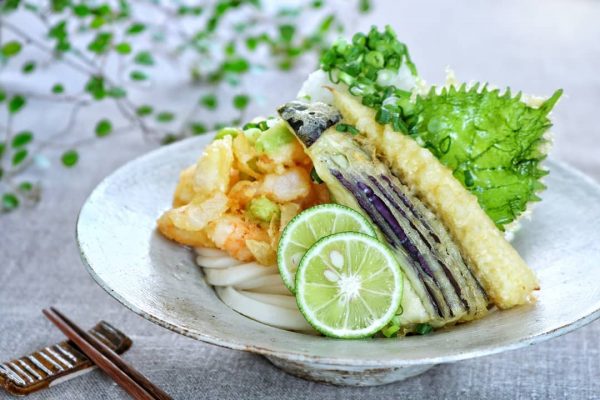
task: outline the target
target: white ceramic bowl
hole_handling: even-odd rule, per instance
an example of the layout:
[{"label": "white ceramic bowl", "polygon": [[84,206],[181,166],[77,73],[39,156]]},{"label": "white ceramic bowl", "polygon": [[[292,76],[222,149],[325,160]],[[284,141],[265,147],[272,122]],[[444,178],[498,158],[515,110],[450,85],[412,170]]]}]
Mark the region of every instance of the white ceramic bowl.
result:
[{"label": "white ceramic bowl", "polygon": [[77,227],[77,235],[83,261],[92,276],[104,289],[132,311],[164,327],[184,335],[217,345],[264,355],[275,365],[295,375],[313,380],[345,385],[375,385],[393,382],[421,373],[434,365],[516,349],[563,334],[589,323],[600,315],[600,187],[587,177],[565,165],[555,162],[548,162],[551,173],[546,181],[549,188],[543,195],[544,201],[535,208],[532,221],[525,221],[512,243],[539,276],[541,287],[536,304],[493,313],[483,319],[426,335],[394,339],[341,340],[296,333],[269,327],[236,313],[220,301],[194,262],[192,251],[165,240],[155,231],[155,220],[170,204],[179,171],[195,161],[213,135],[190,139],[165,147],[132,161],[108,177],[96,188],[82,208]]}]

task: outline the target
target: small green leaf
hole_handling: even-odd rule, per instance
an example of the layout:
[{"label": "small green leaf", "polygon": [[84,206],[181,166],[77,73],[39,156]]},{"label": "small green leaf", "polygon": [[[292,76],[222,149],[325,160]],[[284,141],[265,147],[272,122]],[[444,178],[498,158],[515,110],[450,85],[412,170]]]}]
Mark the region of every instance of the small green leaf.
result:
[{"label": "small green leaf", "polygon": [[0,6],[2,12],[8,12],[15,11],[19,6],[21,1],[19,0],[4,0]]},{"label": "small green leaf", "polygon": [[68,7],[70,3],[70,0],[53,0],[51,1],[52,11],[58,13],[64,11],[66,7]]},{"label": "small green leaf", "polygon": [[118,1],[119,5],[119,10],[118,15],[119,19],[124,19],[122,20],[128,19],[131,15],[131,5],[129,1],[125,0],[120,0]]},{"label": "small green leaf", "polygon": [[142,116],[142,117],[147,116],[153,113],[153,107],[149,105],[142,105],[138,107],[136,111],[137,115]]},{"label": "small green leaf", "polygon": [[295,33],[296,29],[296,27],[292,25],[288,24],[283,24],[278,27],[281,39],[285,42],[287,43],[291,42]]},{"label": "small green leaf", "polygon": [[19,150],[13,154],[12,160],[12,164],[13,166],[17,166],[20,164],[27,158],[28,154],[28,150],[26,149],[21,149]]},{"label": "small green leaf", "polygon": [[57,23],[51,27],[48,33],[48,37],[57,39],[59,41],[66,38],[68,34],[67,31],[66,22],[67,21],[63,20]]},{"label": "small green leaf", "polygon": [[4,101],[5,100],[7,96],[5,91],[1,88],[0,89],[0,103]]},{"label": "small green leaf", "polygon": [[105,88],[104,79],[102,76],[91,76],[87,83],[86,82],[85,91],[91,95],[96,100],[101,100],[106,97],[106,92]]},{"label": "small green leaf", "polygon": [[137,53],[135,57],[134,58],[134,62],[141,65],[149,66],[154,65],[154,59],[152,55],[147,51],[142,51],[138,53]]},{"label": "small green leaf", "polygon": [[11,211],[15,209],[19,206],[19,200],[16,195],[15,195],[11,193],[4,193],[2,197],[2,207],[4,211]]},{"label": "small green leaf", "polygon": [[69,150],[65,152],[64,152],[61,158],[61,160],[64,166],[68,168],[72,167],[76,165],[79,159],[79,155],[77,151],[75,150]]},{"label": "small green leaf", "polygon": [[200,135],[206,133],[208,130],[205,124],[204,124],[200,122],[195,122],[190,124],[190,128],[192,132],[193,135]]},{"label": "small green leaf", "polygon": [[28,61],[22,65],[22,71],[24,74],[28,74],[33,72],[36,68],[36,63],[33,61]]},{"label": "small green leaf", "polygon": [[247,37],[245,41],[246,45],[246,46],[250,51],[254,51],[257,48],[259,41],[256,37]]},{"label": "small green leaf", "polygon": [[13,40],[8,42],[3,45],[1,50],[3,55],[6,57],[12,57],[16,55],[21,51],[22,47],[21,43],[15,40]]},{"label": "small green leaf", "polygon": [[111,6],[107,3],[101,3],[99,6],[95,7],[92,11],[94,15],[103,16],[107,17],[111,15],[112,11]]},{"label": "small green leaf", "polygon": [[235,108],[240,110],[245,109],[248,105],[250,100],[249,96],[244,94],[239,94],[241,95],[236,95],[233,99],[233,104]]},{"label": "small green leaf", "polygon": [[92,52],[98,54],[102,54],[107,52],[110,46],[114,34],[107,32],[101,32],[96,35],[92,41],[88,44],[87,49]]},{"label": "small green leaf", "polygon": [[81,4],[74,5],[72,9],[74,14],[79,17],[85,17],[89,15],[90,11],[89,7],[85,4],[81,3]]},{"label": "small green leaf", "polygon": [[225,61],[222,66],[223,71],[227,72],[236,73],[243,73],[248,71],[250,63],[244,58],[236,58],[229,60]]},{"label": "small green leaf", "polygon": [[281,60],[278,64],[278,68],[282,70],[283,71],[289,71],[293,66],[294,65],[292,60],[288,58]]},{"label": "small green leaf", "polygon": [[97,124],[95,128],[95,130],[96,136],[100,137],[104,137],[108,135],[112,132],[113,128],[111,121],[107,119],[101,119]]},{"label": "small green leaf", "polygon": [[318,30],[321,34],[325,33],[328,31],[335,20],[335,15],[331,14],[324,18],[319,27]]},{"label": "small green leaf", "polygon": [[33,189],[33,185],[32,183],[27,181],[22,181],[18,186],[19,190],[23,192],[28,192],[32,190]]},{"label": "small green leaf", "polygon": [[218,100],[215,94],[208,94],[203,96],[200,100],[200,104],[210,110],[215,110],[218,106]]},{"label": "small green leaf", "polygon": [[234,41],[229,41],[225,47],[225,55],[228,57],[230,57],[234,55],[236,51],[236,45]]},{"label": "small green leaf", "polygon": [[4,143],[0,143],[0,159],[1,159],[4,153],[5,149],[5,145]]},{"label": "small green leaf", "polygon": [[124,42],[117,44],[115,47],[115,51],[120,54],[127,55],[125,54],[130,54],[132,50],[132,48],[130,44],[126,42]]},{"label": "small green leaf", "polygon": [[63,84],[57,83],[53,85],[51,89],[52,93],[56,94],[60,94],[64,92],[64,86],[62,85]]},{"label": "small green leaf", "polygon": [[198,6],[194,7],[188,6],[180,6],[176,12],[180,15],[193,15],[198,16],[202,14],[203,10],[203,8]]},{"label": "small green leaf", "polygon": [[33,140],[33,133],[30,131],[22,131],[14,136],[11,144],[13,148],[17,148],[28,144]]},{"label": "small green leaf", "polygon": [[173,120],[175,116],[174,113],[168,111],[164,111],[162,112],[161,112],[156,115],[156,119],[158,122],[165,123],[169,122]]},{"label": "small green leaf", "polygon": [[148,79],[148,75],[143,72],[138,70],[135,70],[130,72],[130,78],[135,81],[143,81]]},{"label": "small green leaf", "polygon": [[136,35],[142,32],[146,29],[146,25],[142,23],[134,23],[127,29],[126,34],[131,35]]},{"label": "small green leaf", "polygon": [[369,0],[359,0],[359,11],[364,14],[364,13],[368,13],[371,9],[371,1]]},{"label": "small green leaf", "polygon": [[106,22],[105,18],[104,18],[100,16],[97,16],[93,18],[89,25],[91,29],[97,29],[103,26]]},{"label": "small green leaf", "polygon": [[11,99],[8,104],[8,109],[9,113],[14,114],[20,111],[26,104],[26,100],[23,96],[19,95],[14,95]]},{"label": "small green leaf", "polygon": [[167,133],[161,140],[161,144],[163,145],[167,145],[175,142],[179,140],[180,138],[174,134],[170,133]]},{"label": "small green leaf", "polygon": [[119,0],[119,11],[117,14],[117,18],[121,20],[126,20],[130,18],[131,16],[131,5],[128,1],[124,0]]},{"label": "small green leaf", "polygon": [[58,52],[66,52],[71,49],[71,45],[67,38],[63,39],[61,39],[57,40],[57,42],[55,46],[55,50]]},{"label": "small green leaf", "polygon": [[121,87],[112,87],[106,91],[106,95],[113,98],[122,98],[126,97],[127,93],[125,89]]}]

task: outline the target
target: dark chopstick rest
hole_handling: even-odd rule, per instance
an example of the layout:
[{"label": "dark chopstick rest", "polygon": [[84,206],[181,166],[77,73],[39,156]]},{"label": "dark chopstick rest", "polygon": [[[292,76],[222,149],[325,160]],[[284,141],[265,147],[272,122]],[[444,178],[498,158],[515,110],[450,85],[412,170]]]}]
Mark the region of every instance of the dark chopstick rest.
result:
[{"label": "dark chopstick rest", "polygon": [[73,342],[77,345],[82,352],[126,391],[135,399],[148,400],[171,400],[171,397],[151,382],[102,342],[90,335],[71,321],[59,311],[52,307],[43,311],[44,315],[52,322]]},{"label": "dark chopstick rest", "polygon": [[[71,340],[65,341],[47,346],[29,354],[0,364],[0,388],[4,389],[10,394],[22,396],[37,392],[49,387],[59,384],[89,371],[94,367],[93,362],[89,360]],[[97,338],[119,354],[123,353],[131,347],[132,342],[126,335],[105,321],[101,321],[87,332]]]}]

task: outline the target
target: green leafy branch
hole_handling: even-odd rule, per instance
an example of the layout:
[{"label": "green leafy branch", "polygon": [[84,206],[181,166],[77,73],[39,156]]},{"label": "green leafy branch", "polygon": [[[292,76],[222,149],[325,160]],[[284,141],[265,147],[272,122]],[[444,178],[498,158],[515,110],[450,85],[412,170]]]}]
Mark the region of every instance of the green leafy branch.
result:
[{"label": "green leafy branch", "polygon": [[[143,137],[167,143],[193,135],[200,135],[223,126],[240,124],[246,117],[245,112],[252,101],[261,96],[260,89],[244,90],[245,81],[252,71],[272,69],[288,71],[301,64],[305,55],[318,55],[326,49],[330,40],[344,30],[344,18],[339,17],[338,8],[323,0],[315,0],[296,7],[280,7],[274,11],[262,5],[260,0],[220,0],[192,4],[163,0],[120,0],[116,2],[96,2],[61,0],[37,3],[20,0],[5,0],[0,6],[0,69],[20,70],[23,80],[59,64],[83,84],[78,88],[72,88],[72,79],[52,82],[48,92],[26,91],[14,82],[0,82],[0,106],[5,107],[6,121],[0,121],[0,211],[12,211],[24,202],[37,202],[43,184],[22,178],[37,156],[49,149],[59,150],[60,163],[67,168],[75,167],[86,144],[123,132],[140,131]],[[161,77],[155,72],[160,64],[185,64],[191,87],[198,92],[197,101],[187,113],[161,108],[154,102],[136,100],[135,92]],[[66,105],[70,109],[64,126],[40,136],[31,130],[18,129],[18,121],[27,115],[27,106],[32,100]],[[107,115],[92,123],[88,137],[77,139],[70,138],[81,111],[109,101],[117,109],[119,118]],[[232,109],[229,120],[215,121],[216,111],[224,106]],[[35,34],[29,23],[26,29],[15,17],[28,17],[43,33]],[[358,11],[367,12],[371,8],[368,0],[357,0]],[[308,28],[306,21],[317,21]]]}]

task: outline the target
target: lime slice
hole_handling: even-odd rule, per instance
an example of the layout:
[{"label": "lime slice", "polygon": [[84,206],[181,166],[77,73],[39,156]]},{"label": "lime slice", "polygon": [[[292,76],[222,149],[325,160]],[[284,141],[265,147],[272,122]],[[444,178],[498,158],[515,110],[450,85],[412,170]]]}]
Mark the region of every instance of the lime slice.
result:
[{"label": "lime slice", "polygon": [[313,245],[302,259],[296,275],[296,301],[306,320],[317,330],[325,335],[338,338],[360,338],[372,335],[382,329],[394,316],[400,305],[402,294],[402,274],[397,260],[387,246],[372,237],[358,233],[341,233],[326,237]]},{"label": "lime slice", "polygon": [[368,220],[355,210],[338,204],[324,204],[307,209],[298,215],[288,223],[281,236],[277,254],[280,274],[287,288],[293,293],[295,292],[295,273],[302,257],[312,245],[322,238],[335,233],[348,232],[361,232],[376,237],[375,230]]}]

